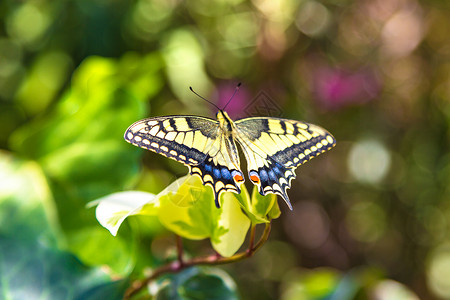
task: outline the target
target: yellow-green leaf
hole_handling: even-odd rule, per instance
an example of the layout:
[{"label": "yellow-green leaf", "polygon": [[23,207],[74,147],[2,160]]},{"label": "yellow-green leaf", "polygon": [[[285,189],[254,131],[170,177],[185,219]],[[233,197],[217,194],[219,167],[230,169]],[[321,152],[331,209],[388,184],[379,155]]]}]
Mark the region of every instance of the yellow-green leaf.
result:
[{"label": "yellow-green leaf", "polygon": [[214,236],[211,240],[213,248],[220,254],[227,257],[232,255],[237,252],[244,241],[250,226],[250,220],[242,211],[235,193],[223,193],[222,212],[219,217],[218,226],[214,232]]},{"label": "yellow-green leaf", "polygon": [[96,218],[102,226],[109,230],[112,235],[116,236],[118,230],[123,221],[130,215],[144,214],[147,215],[155,215],[158,204],[156,196],[154,194],[137,191],[128,191],[124,192],[114,193],[90,203],[89,206],[97,204],[96,213]]}]

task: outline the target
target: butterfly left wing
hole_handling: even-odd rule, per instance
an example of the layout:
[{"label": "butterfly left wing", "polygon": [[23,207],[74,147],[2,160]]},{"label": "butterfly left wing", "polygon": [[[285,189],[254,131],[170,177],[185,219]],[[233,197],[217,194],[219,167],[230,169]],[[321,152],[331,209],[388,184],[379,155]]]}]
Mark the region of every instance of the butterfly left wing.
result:
[{"label": "butterfly left wing", "polygon": [[196,165],[203,161],[206,157],[207,152],[218,135],[218,125],[217,121],[211,119],[194,116],[166,116],[144,119],[133,123],[126,131],[123,138],[128,142],[138,147],[153,151],[160,154],[189,166]]},{"label": "butterfly left wing", "polygon": [[242,147],[247,161],[250,180],[259,187],[259,191],[263,196],[267,193],[272,193],[280,195],[285,201],[291,210],[293,209],[286,191],[290,186],[291,180],[295,178],[295,169],[300,165],[331,148],[337,143],[332,135],[324,129],[319,126],[298,121],[285,119],[259,117],[242,119],[235,122],[236,128],[235,138]]},{"label": "butterfly left wing", "polygon": [[229,191],[240,193],[239,184],[243,182],[243,174],[239,167],[239,157],[233,140],[224,136],[216,120],[194,116],[168,116],[145,119],[134,123],[126,130],[124,137],[126,141],[139,147],[153,151],[180,162],[189,167],[190,174],[197,175],[201,178],[204,185],[210,185],[214,191],[216,207],[219,207],[219,197],[222,192]]}]

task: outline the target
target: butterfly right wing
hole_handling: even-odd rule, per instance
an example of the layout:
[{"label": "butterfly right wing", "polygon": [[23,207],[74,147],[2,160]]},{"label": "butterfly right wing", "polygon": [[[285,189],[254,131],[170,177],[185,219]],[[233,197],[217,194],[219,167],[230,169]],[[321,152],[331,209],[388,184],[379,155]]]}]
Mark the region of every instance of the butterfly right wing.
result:
[{"label": "butterfly right wing", "polygon": [[201,178],[204,185],[210,185],[214,192],[216,204],[219,208],[219,197],[222,192],[229,191],[240,193],[239,185],[243,180],[243,174],[239,167],[239,159],[234,142],[223,135],[218,122],[211,119],[195,116],[167,116],[146,119],[133,123],[126,131],[124,137],[126,141],[136,146],[153,151],[180,162],[189,167],[190,174],[197,175]]},{"label": "butterfly right wing", "polygon": [[246,158],[249,172],[249,176],[252,182],[259,187],[261,194],[272,193],[280,195],[292,210],[292,206],[287,195],[287,189],[291,186],[290,181],[295,178],[295,169],[300,165],[331,148],[335,145],[336,141],[332,135],[324,129],[316,125],[293,120],[264,117],[257,117],[238,120],[235,122],[236,128],[236,139],[241,145]]}]

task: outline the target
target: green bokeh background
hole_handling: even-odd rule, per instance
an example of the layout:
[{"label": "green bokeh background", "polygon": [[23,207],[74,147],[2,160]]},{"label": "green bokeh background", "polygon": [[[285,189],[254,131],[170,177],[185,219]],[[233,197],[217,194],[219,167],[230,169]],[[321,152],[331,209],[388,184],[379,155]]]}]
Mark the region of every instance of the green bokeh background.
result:
[{"label": "green bokeh background", "polygon": [[[24,1],[2,0],[0,4],[0,218],[1,277],[4,282],[14,277],[7,265],[14,258],[5,254],[12,249],[23,249],[33,275],[36,260],[53,266],[70,265],[68,279],[96,277],[91,286],[75,285],[80,291],[74,297],[88,298],[82,292],[113,282],[107,293],[129,279],[140,278],[145,267],[154,267],[174,257],[172,236],[153,218],[131,217],[114,238],[97,223],[93,209],[86,209],[87,202],[114,192],[133,189],[157,193],[187,171],[182,165],[124,143],[123,132],[132,122],[149,116],[191,114],[214,117],[215,109],[191,93],[188,86],[220,106],[228,100],[238,82],[244,84],[227,109],[232,117],[267,115],[302,120],[320,125],[329,130],[338,140],[336,148],[299,168],[289,194],[294,207],[292,212],[279,200],[283,213],[275,222],[269,242],[251,260],[223,267],[234,280],[242,299],[394,299],[393,292],[400,299],[415,299],[408,289],[422,299],[450,299],[450,62],[450,5],[447,1],[387,0],[360,1],[230,0],[195,1],[161,0],[112,1],[104,0],[56,1],[44,0]],[[208,241],[186,243],[187,251],[192,256],[210,253]],[[10,288],[20,291],[27,277],[21,281],[11,281]]]}]

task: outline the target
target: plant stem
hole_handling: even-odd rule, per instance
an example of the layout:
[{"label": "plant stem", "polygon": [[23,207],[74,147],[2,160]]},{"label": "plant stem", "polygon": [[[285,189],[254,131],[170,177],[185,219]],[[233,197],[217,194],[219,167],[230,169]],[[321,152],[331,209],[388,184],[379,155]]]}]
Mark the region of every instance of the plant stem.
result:
[{"label": "plant stem", "polygon": [[163,274],[170,273],[175,273],[192,266],[199,265],[216,265],[237,262],[250,257],[266,242],[269,236],[271,228],[271,222],[265,224],[264,232],[258,242],[254,246],[255,229],[255,225],[252,224],[249,247],[245,252],[239,253],[229,257],[223,257],[219,255],[213,255],[204,257],[194,258],[190,260],[182,261],[182,255],[183,251],[178,247],[181,247],[181,237],[177,236],[177,246],[178,260],[158,268],[148,277],[143,280],[134,282],[125,293],[124,298],[125,300],[130,298],[135,295],[148,285],[152,281]]},{"label": "plant stem", "polygon": [[249,246],[247,251],[252,251],[254,243],[255,238],[256,226],[256,225],[252,223],[251,226],[250,233]]},{"label": "plant stem", "polygon": [[176,243],[177,255],[177,259],[180,267],[180,269],[183,264],[183,255],[182,238],[178,235],[176,235]]}]

